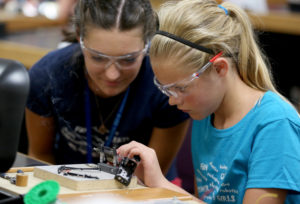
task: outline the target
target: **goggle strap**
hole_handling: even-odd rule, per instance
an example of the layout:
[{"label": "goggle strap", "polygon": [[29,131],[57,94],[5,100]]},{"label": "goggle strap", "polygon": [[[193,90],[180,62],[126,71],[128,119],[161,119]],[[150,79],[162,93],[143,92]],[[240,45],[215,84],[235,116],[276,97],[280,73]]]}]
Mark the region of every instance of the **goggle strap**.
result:
[{"label": "goggle strap", "polygon": [[199,45],[187,40],[173,34],[169,33],[165,31],[158,30],[157,32],[156,30],[156,34],[162,35],[164,36],[172,39],[188,46],[196,49],[207,53],[210,54],[215,54],[212,50],[203,46]]},{"label": "goggle strap", "polygon": [[222,50],[221,52],[220,52],[211,59],[210,60],[209,62],[213,63],[215,60],[223,54]]}]

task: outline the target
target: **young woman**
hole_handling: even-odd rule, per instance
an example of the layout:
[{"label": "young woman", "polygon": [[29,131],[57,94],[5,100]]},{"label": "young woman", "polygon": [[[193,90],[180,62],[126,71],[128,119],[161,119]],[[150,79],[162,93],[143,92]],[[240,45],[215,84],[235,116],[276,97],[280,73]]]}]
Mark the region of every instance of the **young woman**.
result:
[{"label": "young woman", "polygon": [[[192,151],[197,197],[207,203],[236,203],[253,204],[260,203],[269,204],[300,203],[300,119],[297,112],[288,101],[277,92],[272,82],[272,78],[264,58],[257,44],[248,18],[245,12],[227,1],[220,6],[213,0],[184,0],[177,3],[168,3],[159,10],[159,30],[151,42],[150,56],[155,76],[154,81],[160,90],[168,96],[170,104],[187,113],[194,119],[192,131]],[[170,183],[163,177],[156,158],[155,151],[137,142],[132,142],[118,148],[118,154],[126,156],[140,155],[141,161],[136,172],[146,185],[154,187],[164,187],[176,190],[183,191]]]},{"label": "young woman", "polygon": [[156,29],[157,24],[154,13],[148,0],[79,0],[75,9],[74,24],[74,32],[68,36],[69,42],[75,42],[64,48],[51,52],[43,58],[30,69],[31,88],[26,110],[26,119],[29,141],[29,155],[52,163],[61,164],[95,162],[99,162],[99,154],[92,149],[101,145],[115,147],[136,140],[155,149],[158,153],[158,157],[163,169],[167,172],[185,136],[188,124],[188,115],[169,105],[168,100],[153,84],[153,74],[149,59],[146,55],[150,41]]}]

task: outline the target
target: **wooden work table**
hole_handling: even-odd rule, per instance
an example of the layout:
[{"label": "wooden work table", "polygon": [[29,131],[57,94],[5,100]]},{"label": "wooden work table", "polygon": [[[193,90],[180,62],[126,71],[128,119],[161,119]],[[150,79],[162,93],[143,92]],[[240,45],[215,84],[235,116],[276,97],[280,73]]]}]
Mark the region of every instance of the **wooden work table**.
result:
[{"label": "wooden work table", "polygon": [[27,68],[29,68],[42,57],[50,51],[50,49],[41,48],[39,47],[22,44],[6,41],[1,41],[0,39],[0,58],[3,58],[16,60],[20,62]]},{"label": "wooden work table", "polygon": [[50,34],[56,32],[65,22],[58,20],[50,20],[43,16],[31,17],[27,17],[23,15],[11,13],[0,10],[0,23],[4,25],[5,35],[0,38],[0,58],[5,58],[10,59],[17,60],[23,64],[27,68],[29,68],[42,57],[50,51],[57,47],[58,42],[61,40],[57,33],[56,35]]},{"label": "wooden work table", "polygon": [[[124,201],[130,201],[134,202],[138,201],[140,202],[144,201],[164,199],[164,200],[168,199],[170,200],[175,198],[178,200],[185,201],[185,203],[197,203],[192,201],[193,200],[192,196],[180,193],[166,189],[162,188],[150,188],[138,185],[137,187],[133,188],[102,190],[77,191],[61,186],[60,187],[59,193],[58,197],[60,201],[70,204],[75,203],[87,203],[87,198],[94,201],[97,200],[97,203],[106,203],[103,201],[113,201],[113,203],[124,203]],[[24,187],[16,186],[15,184],[11,184],[7,179],[0,178],[0,192],[5,192],[12,196],[23,195],[29,192],[32,188],[41,183],[45,181],[41,179],[34,177],[32,172],[24,171],[24,174],[28,175],[28,185]],[[14,176],[14,173],[8,173],[9,176]]]},{"label": "wooden work table", "polygon": [[[291,34],[296,34],[300,35],[300,13],[290,12],[286,5],[286,1],[280,0],[267,0],[270,5],[270,12],[263,14],[255,14],[251,12],[249,14],[254,27],[263,30]],[[27,17],[20,14],[14,14],[3,11],[0,11],[0,23],[5,23],[6,27],[6,31],[9,33],[22,31],[36,28],[41,27],[46,27],[57,26],[65,24],[66,22],[59,20],[54,20],[48,19],[44,16],[32,17]],[[161,4],[168,0],[150,0],[154,8],[158,9]]]},{"label": "wooden work table", "polygon": [[[88,198],[92,198],[97,200],[97,203],[106,203],[103,201],[108,201],[108,199],[115,199],[112,201],[118,201],[112,203],[122,203],[125,201],[141,202],[143,201],[163,199],[172,199],[176,197],[176,199],[192,204],[193,203],[197,203],[192,201],[192,196],[180,193],[166,189],[162,188],[149,188],[138,184],[136,187],[132,188],[117,189],[103,190],[84,190],[78,191],[68,188],[61,186],[58,197],[60,201],[71,204],[74,203],[88,203],[84,201]],[[11,195],[23,195],[27,193],[35,186],[44,181],[45,180],[33,176],[34,165],[40,166],[49,165],[46,163],[21,153],[16,154],[16,159],[12,168],[6,172],[10,176],[15,176],[18,169],[23,170],[24,174],[28,175],[28,185],[24,187],[16,186],[15,184],[11,184],[7,179],[0,178],[0,192],[6,192]],[[19,165],[24,165],[23,167]]]},{"label": "wooden work table", "polygon": [[138,202],[139,204],[144,203],[150,203],[152,204],[157,203],[158,200],[163,200],[167,203],[178,203],[179,200],[182,201],[181,203],[197,204],[198,202],[192,200],[191,196],[186,195],[162,188],[139,188],[137,189],[125,190],[103,191],[103,192],[76,194],[68,194],[60,195],[59,198],[60,201],[71,204],[75,201],[78,201],[75,203],[85,203],[92,200],[87,197],[93,197],[92,201],[97,201],[97,203],[106,203],[110,202],[115,204],[122,202],[131,203]]},{"label": "wooden work table", "polygon": [[48,27],[62,25],[66,22],[59,20],[52,20],[47,18],[43,16],[31,17],[27,17],[21,14],[17,14],[8,12],[1,10],[0,11],[0,23],[5,23],[5,28],[7,33],[17,32],[27,30],[33,29],[41,27]]},{"label": "wooden work table", "polygon": [[[191,195],[188,195],[162,188],[149,188],[144,186],[138,185],[132,188],[113,189],[101,190],[82,190],[78,191],[70,189],[60,185],[59,190],[58,199],[62,202],[70,204],[74,203],[87,203],[93,201],[94,204],[96,200],[98,204],[99,203],[109,203],[107,202],[116,203],[132,203],[136,202],[143,203],[147,201],[167,200],[170,201],[175,200],[179,200],[183,203],[197,204],[196,203]],[[45,181],[34,176],[32,170],[30,171],[28,167],[26,168],[19,167],[11,170],[8,172],[15,172],[15,169],[20,169],[24,171],[23,175],[24,174],[28,176],[28,182],[27,186],[16,186],[15,184],[11,184],[7,179],[0,178],[0,193],[14,197],[27,194],[33,188],[41,183]],[[16,176],[16,173],[7,173],[7,175],[11,177]]]},{"label": "wooden work table", "polygon": [[254,28],[258,30],[263,31],[278,33],[296,35],[300,35],[300,13],[295,13],[283,11],[270,11],[269,13],[265,14],[257,14],[249,12],[248,13]]}]

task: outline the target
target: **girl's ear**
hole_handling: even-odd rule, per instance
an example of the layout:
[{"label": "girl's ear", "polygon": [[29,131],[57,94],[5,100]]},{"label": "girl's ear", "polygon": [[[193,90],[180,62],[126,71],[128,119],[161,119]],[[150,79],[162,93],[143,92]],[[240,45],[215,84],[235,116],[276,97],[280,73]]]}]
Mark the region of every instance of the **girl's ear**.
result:
[{"label": "girl's ear", "polygon": [[216,59],[213,64],[213,66],[217,73],[218,74],[221,76],[225,76],[227,73],[229,69],[229,63],[226,59],[226,58],[221,57],[217,59]]}]

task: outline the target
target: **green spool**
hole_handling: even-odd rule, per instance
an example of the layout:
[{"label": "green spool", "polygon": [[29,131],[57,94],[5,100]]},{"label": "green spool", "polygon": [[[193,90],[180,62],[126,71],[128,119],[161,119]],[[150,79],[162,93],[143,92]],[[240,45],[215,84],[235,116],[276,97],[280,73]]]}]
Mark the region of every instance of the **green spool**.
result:
[{"label": "green spool", "polygon": [[47,180],[35,186],[25,195],[24,199],[24,203],[27,204],[46,204],[55,203],[57,196],[59,192],[59,185],[56,181],[52,180]]}]

